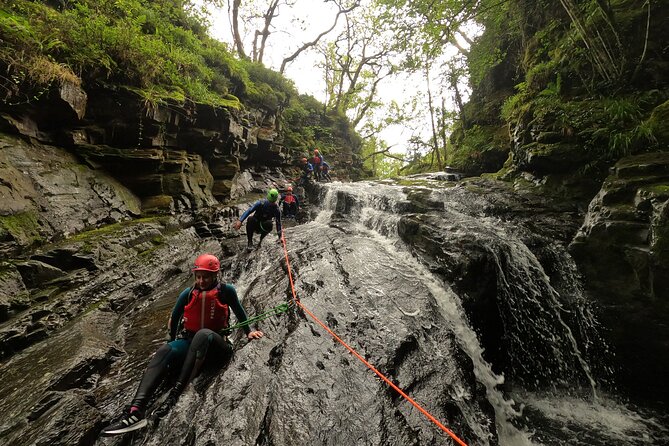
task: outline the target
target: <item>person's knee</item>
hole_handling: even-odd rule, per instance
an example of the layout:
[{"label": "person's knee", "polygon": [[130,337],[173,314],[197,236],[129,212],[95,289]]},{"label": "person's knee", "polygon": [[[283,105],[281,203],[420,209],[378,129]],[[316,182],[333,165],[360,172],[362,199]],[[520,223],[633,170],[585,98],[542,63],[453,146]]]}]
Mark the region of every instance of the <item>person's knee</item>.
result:
[{"label": "person's knee", "polygon": [[191,347],[193,347],[204,342],[209,344],[211,336],[211,335],[215,333],[213,331],[209,329],[204,328],[199,330],[198,330],[194,336],[192,341],[191,343]]},{"label": "person's knee", "polygon": [[165,344],[158,349],[148,364],[147,368],[155,367],[167,361],[168,360],[173,349],[169,343]]}]

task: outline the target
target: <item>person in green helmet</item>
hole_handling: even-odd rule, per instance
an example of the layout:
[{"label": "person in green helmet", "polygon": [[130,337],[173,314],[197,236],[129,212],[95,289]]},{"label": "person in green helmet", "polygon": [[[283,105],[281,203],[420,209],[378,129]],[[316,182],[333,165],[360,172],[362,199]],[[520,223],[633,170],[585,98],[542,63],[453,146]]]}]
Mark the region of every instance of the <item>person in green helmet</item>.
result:
[{"label": "person in green helmet", "polygon": [[277,189],[273,188],[268,191],[267,199],[258,200],[247,210],[243,214],[234,225],[236,230],[240,229],[243,221],[248,218],[246,227],[248,240],[247,249],[250,252],[253,248],[253,243],[252,239],[255,232],[260,233],[260,239],[258,246],[259,248],[265,236],[271,232],[272,226],[272,218],[276,221],[277,236],[280,243],[282,230],[281,223],[281,216],[278,204],[279,194]]}]

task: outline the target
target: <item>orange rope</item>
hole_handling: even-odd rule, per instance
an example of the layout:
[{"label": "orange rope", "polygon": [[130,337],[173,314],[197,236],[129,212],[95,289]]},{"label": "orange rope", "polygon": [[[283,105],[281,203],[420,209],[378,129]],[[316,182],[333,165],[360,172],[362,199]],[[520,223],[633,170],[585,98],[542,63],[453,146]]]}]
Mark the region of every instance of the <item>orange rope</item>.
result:
[{"label": "orange rope", "polygon": [[282,231],[281,238],[283,245],[287,268],[290,284],[294,302],[335,339],[379,377],[389,385],[393,389],[397,392],[443,431],[447,434],[457,443],[462,446],[468,445],[449,429],[445,426],[407,394],[380,372],[351,347],[340,338],[299,301],[296,295],[287,250],[285,238]]}]

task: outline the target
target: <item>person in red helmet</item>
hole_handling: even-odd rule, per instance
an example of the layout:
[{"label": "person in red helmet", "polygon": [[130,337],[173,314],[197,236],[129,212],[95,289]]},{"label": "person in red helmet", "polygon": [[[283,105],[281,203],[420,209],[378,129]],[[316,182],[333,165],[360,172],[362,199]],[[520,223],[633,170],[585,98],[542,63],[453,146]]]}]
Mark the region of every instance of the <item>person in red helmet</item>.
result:
[{"label": "person in red helmet", "polygon": [[287,186],[286,190],[281,196],[279,201],[279,205],[283,205],[282,208],[283,216],[286,218],[295,218],[297,213],[299,209],[299,201],[296,195],[293,195],[293,190],[292,186]]},{"label": "person in red helmet", "polygon": [[313,167],[314,178],[318,181],[322,180],[321,179],[321,168],[324,161],[324,157],[320,153],[318,149],[314,149],[314,154],[312,158],[311,163]]},{"label": "person in red helmet", "polygon": [[[165,376],[167,372],[180,369],[177,381],[166,400],[156,411],[156,415],[164,415],[176,402],[181,392],[186,386],[199,372],[204,362],[224,358],[229,358],[232,353],[232,345],[224,334],[229,326],[230,309],[235,315],[238,322],[245,322],[248,318],[233,285],[219,283],[220,260],[212,254],[202,254],[196,258],[192,270],[195,277],[195,283],[181,292],[173,309],[168,324],[170,341],[159,348],[150,361],[144,373],[130,406],[117,422],[102,430],[102,436],[114,436],[141,429],[147,425],[145,414],[147,403],[160,382]],[[244,330],[249,341],[263,337],[263,333],[244,325]]]}]

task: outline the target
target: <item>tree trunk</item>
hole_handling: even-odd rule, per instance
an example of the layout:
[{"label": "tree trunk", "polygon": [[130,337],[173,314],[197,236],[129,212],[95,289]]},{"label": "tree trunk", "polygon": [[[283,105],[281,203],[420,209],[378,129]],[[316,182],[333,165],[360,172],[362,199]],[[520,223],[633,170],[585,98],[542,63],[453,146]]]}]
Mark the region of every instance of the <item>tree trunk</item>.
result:
[{"label": "tree trunk", "polygon": [[232,16],[233,28],[233,36],[237,52],[241,58],[247,59],[248,58],[244,51],[243,44],[239,30],[238,19],[239,11],[239,7],[241,4],[241,0],[233,0]]},{"label": "tree trunk", "polygon": [[429,109],[431,121],[432,133],[433,149],[433,153],[436,153],[438,168],[442,171],[442,165],[441,158],[439,150],[439,145],[437,135],[437,131],[435,123],[434,110],[429,75],[429,65],[426,61],[425,67],[425,71],[427,87]]}]

